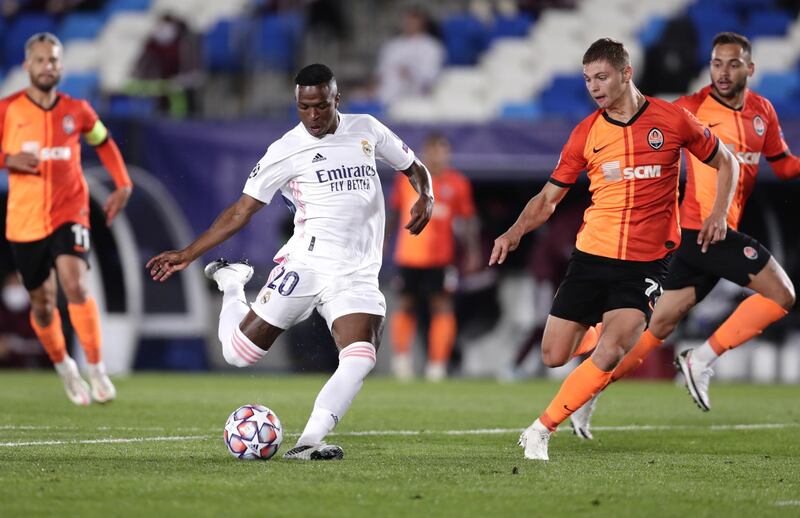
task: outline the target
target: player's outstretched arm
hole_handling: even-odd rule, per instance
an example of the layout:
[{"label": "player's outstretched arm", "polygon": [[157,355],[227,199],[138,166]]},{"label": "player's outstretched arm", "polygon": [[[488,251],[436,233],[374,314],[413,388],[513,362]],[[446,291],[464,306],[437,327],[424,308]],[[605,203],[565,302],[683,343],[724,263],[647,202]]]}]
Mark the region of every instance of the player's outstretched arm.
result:
[{"label": "player's outstretched arm", "polygon": [[529,201],[514,224],[503,234],[496,239],[489,261],[489,266],[504,263],[508,253],[517,249],[522,237],[527,233],[534,230],[546,222],[555,210],[556,207],[568,192],[568,187],[560,187],[548,181],[537,195]]},{"label": "player's outstretched arm", "polygon": [[740,167],[738,161],[724,145],[719,145],[719,151],[708,164],[717,169],[717,186],[715,200],[710,214],[704,221],[698,236],[697,244],[701,246],[701,250],[704,254],[710,245],[725,239],[727,231],[727,214],[738,184],[739,171]]},{"label": "player's outstretched arm", "polygon": [[791,154],[790,152],[786,152],[786,154],[777,159],[773,159],[769,163],[775,174],[782,180],[788,180],[796,178],[800,175],[800,158]]},{"label": "player's outstretched arm", "polygon": [[402,171],[409,179],[412,185],[419,194],[419,198],[412,207],[410,212],[411,217],[408,223],[405,227],[410,233],[415,235],[420,233],[425,227],[429,221],[431,216],[434,202],[431,177],[426,167],[419,160],[415,160],[408,169]]},{"label": "player's outstretched arm", "polygon": [[246,225],[252,216],[266,204],[246,194],[242,194],[239,200],[224,210],[215,220],[210,227],[193,242],[182,250],[162,252],[148,261],[146,265],[153,280],[158,281],[165,281],[174,273],[184,269],[199,256],[228,239]]}]

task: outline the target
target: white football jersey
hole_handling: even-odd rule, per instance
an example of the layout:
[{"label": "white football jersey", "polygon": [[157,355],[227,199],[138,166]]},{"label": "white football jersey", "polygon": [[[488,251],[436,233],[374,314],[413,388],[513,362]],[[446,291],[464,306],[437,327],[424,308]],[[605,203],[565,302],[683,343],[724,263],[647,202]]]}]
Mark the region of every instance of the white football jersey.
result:
[{"label": "white football jersey", "polygon": [[355,114],[339,114],[340,118],[336,133],[317,138],[308,133],[301,123],[272,144],[252,171],[242,192],[265,203],[269,203],[278,189],[295,211],[293,237],[276,253],[275,262],[281,262],[290,256],[326,273],[348,274],[356,271],[377,276],[381,266],[385,223],[384,199],[376,165],[376,157],[396,170],[406,170],[413,162],[416,156],[396,135],[372,116]]}]

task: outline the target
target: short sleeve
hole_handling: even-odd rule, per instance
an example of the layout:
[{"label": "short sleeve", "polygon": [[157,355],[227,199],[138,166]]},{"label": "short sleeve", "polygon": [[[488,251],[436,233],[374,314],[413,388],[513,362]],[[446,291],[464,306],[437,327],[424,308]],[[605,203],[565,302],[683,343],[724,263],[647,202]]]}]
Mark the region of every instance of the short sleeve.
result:
[{"label": "short sleeve", "polygon": [[550,182],[560,187],[570,187],[575,184],[580,174],[587,169],[588,164],[584,154],[587,133],[583,129],[583,125],[579,125],[572,132],[567,142],[563,147],[556,167],[550,178]]},{"label": "short sleeve", "polygon": [[680,120],[676,127],[680,128],[683,141],[683,146],[693,155],[705,163],[710,162],[716,154],[719,146],[719,139],[690,112],[682,107],[678,107],[679,110],[677,114]]},{"label": "short sleeve", "polygon": [[773,162],[789,155],[789,147],[785,140],[776,111],[770,102],[766,100],[767,114],[767,126],[764,143],[763,153],[767,161]]},{"label": "short sleeve", "polygon": [[92,131],[99,120],[98,115],[88,102],[84,100],[81,100],[79,105],[80,121],[79,121],[81,133],[87,133]]},{"label": "short sleeve", "polygon": [[384,162],[394,169],[399,171],[403,171],[409,168],[415,159],[415,154],[402,140],[384,125],[375,119],[371,118],[373,130],[376,136],[376,142],[375,157]]},{"label": "short sleeve", "polygon": [[266,204],[270,203],[275,193],[295,176],[291,158],[287,158],[273,163],[266,153],[252,170],[243,190],[244,193]]}]

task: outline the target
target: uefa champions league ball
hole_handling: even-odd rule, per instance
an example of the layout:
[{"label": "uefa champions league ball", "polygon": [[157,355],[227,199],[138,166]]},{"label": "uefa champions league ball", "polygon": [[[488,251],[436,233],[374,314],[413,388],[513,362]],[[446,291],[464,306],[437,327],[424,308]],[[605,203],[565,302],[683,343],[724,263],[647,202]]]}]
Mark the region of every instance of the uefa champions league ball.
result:
[{"label": "uefa champions league ball", "polygon": [[224,428],[224,442],[230,454],[239,459],[250,460],[268,460],[277,453],[283,438],[283,430],[278,416],[267,407],[256,404],[243,405],[233,412],[228,418]]}]

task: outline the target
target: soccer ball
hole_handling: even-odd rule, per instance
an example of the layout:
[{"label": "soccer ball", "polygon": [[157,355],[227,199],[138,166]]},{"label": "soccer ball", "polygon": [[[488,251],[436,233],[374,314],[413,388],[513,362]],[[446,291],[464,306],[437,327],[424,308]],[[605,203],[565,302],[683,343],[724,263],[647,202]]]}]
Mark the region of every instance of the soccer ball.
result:
[{"label": "soccer ball", "polygon": [[267,407],[256,404],[248,404],[240,407],[229,416],[225,425],[223,437],[226,446],[231,455],[239,459],[252,460],[260,459],[265,460],[269,459],[277,453],[283,438],[283,430],[278,416]]}]

